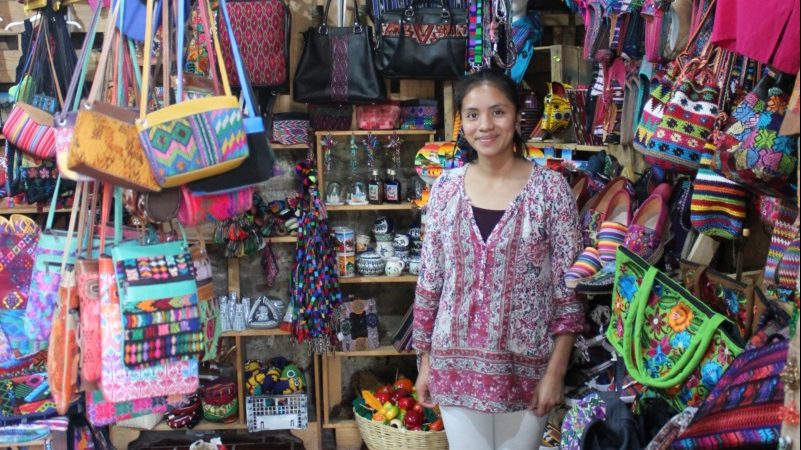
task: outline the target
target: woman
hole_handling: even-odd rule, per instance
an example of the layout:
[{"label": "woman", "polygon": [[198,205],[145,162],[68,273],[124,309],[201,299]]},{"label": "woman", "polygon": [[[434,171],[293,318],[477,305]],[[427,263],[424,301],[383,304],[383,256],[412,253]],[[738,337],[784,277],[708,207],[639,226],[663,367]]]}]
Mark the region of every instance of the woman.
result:
[{"label": "woman", "polygon": [[583,330],[584,306],[564,284],[564,274],[580,251],[581,239],[575,203],[569,186],[559,173],[540,167],[521,157],[525,145],[517,129],[521,107],[514,82],[500,73],[484,70],[464,78],[456,87],[456,104],[462,119],[463,134],[476,153],[473,161],[461,168],[445,172],[433,186],[427,209],[426,229],[414,307],[414,346],[421,357],[416,387],[418,398],[424,405],[440,404],[450,448],[464,450],[539,448],[549,410],[563,401],[564,376],[576,332]]}]

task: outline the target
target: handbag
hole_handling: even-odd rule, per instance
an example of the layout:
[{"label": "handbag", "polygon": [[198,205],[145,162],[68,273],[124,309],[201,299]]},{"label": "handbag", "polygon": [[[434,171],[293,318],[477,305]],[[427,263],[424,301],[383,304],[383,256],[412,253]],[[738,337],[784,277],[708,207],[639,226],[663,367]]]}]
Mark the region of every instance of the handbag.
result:
[{"label": "handbag", "polygon": [[[226,2],[225,12],[218,14],[218,29],[229,29],[232,34],[236,36],[236,44],[229,37],[229,33],[221,33],[220,38],[221,50],[227,71],[231,74],[230,81],[233,86],[240,86],[240,80],[232,46],[238,44],[241,54],[239,58],[245,62],[245,72],[254,86],[284,86],[289,78],[289,43],[291,36],[291,13],[287,4],[282,0],[234,0]],[[230,24],[223,20],[222,14],[226,14],[230,20]]]},{"label": "handbag", "polygon": [[782,372],[787,362],[789,340],[783,339],[757,348],[750,349],[736,358],[696,413],[692,421],[673,443],[671,448],[679,450],[776,448],[781,435],[782,421],[780,411],[784,404],[785,396]]},{"label": "handbag", "polygon": [[[77,248],[77,240],[69,240],[69,233],[62,230],[52,229],[55,216],[57,194],[53,194],[45,226],[37,243],[31,279],[31,285],[28,294],[28,302],[25,314],[27,335],[32,339],[41,342],[44,347],[49,340],[53,315],[58,302],[61,273],[60,267],[63,255],[67,253],[67,264],[72,265],[75,260],[75,255]],[[89,254],[93,257],[97,257],[99,245],[98,239],[92,239]],[[61,182],[59,178],[56,183],[56,193]]]},{"label": "handbag", "polygon": [[379,347],[379,336],[378,331],[379,321],[374,298],[362,299],[352,297],[335,308],[335,319],[337,326],[337,334],[343,351],[357,351],[373,349]]},{"label": "handbag", "polygon": [[716,311],[727,316],[736,326],[743,339],[747,340],[757,329],[757,321],[760,311],[765,311],[766,305],[757,305],[759,286],[762,277],[749,277],[740,281],[703,265],[681,259],[679,266],[680,278],[683,285],[695,296]]},{"label": "handbag", "polygon": [[[748,102],[738,116],[747,120],[739,141],[730,148],[719,152],[716,159],[719,163],[718,167],[726,177],[749,186],[760,188],[767,188],[769,192],[786,192],[787,182],[795,173],[797,165],[797,143],[795,137],[779,135],[779,131],[786,112],[789,98],[787,87],[783,85],[786,78],[780,76],[767,91],[767,97],[762,97],[765,91],[758,91],[755,97],[746,98]],[[756,114],[746,116],[749,109]],[[739,131],[739,126],[734,129]]]},{"label": "handbag", "polygon": [[224,221],[248,211],[251,207],[254,188],[248,187],[237,190],[219,194],[202,195],[194,193],[184,185],[181,189],[181,201],[178,213],[178,220],[183,226],[192,227],[207,222]]},{"label": "handbag", "polygon": [[0,404],[0,427],[19,424],[49,418],[57,415],[56,409],[48,388],[48,383],[46,367],[47,351],[39,351],[21,358],[12,365],[0,368],[0,396],[3,400]]},{"label": "handbag", "polygon": [[408,7],[399,8],[382,11],[377,25],[377,67],[384,77],[392,78],[455,79],[464,75],[465,69],[468,22],[468,14],[465,8],[451,9],[444,0],[440,0],[439,7],[430,8],[422,7],[422,0],[413,0]]},{"label": "handbag", "polygon": [[359,129],[366,130],[389,130],[398,128],[400,116],[400,101],[389,101],[384,103],[365,105],[356,105],[355,108],[356,119]]},{"label": "handbag", "polygon": [[91,424],[95,426],[104,426],[113,424],[121,421],[140,417],[151,414],[167,413],[169,404],[178,402],[177,398],[183,398],[185,396],[174,396],[177,397],[172,403],[169,397],[161,396],[139,398],[139,399],[117,402],[112,402],[105,399],[101,389],[94,385],[90,385],[85,389],[86,407],[86,416]]},{"label": "handbag", "polygon": [[618,354],[622,355],[629,375],[636,381],[654,390],[674,408],[681,410],[688,406],[699,406],[718,381],[733,359],[742,352],[743,345],[733,323],[723,315],[715,312],[680,285],[628,249],[621,246],[617,249],[615,281],[612,297],[612,316],[605,335]]},{"label": "handbag", "polygon": [[[150,86],[151,67],[154,0],[148,0],[147,6],[146,37],[144,51],[144,60],[139,119],[136,123],[143,149],[157,183],[164,188],[174,187],[231,170],[242,164],[249,152],[241,110],[238,101],[232,94],[220,52],[217,52],[217,62],[220,68],[224,95],[208,97],[185,101],[179,98],[178,104],[167,106],[169,95],[165,89],[164,107],[157,111],[148,113],[146,108]],[[215,47],[219,48],[218,33],[205,27],[204,32],[214,40]],[[201,15],[208,14],[208,3],[201,2]]]},{"label": "handbag", "polygon": [[[127,367],[125,360],[125,341],[118,281],[127,281],[126,277],[117,278],[115,261],[109,256],[104,254],[99,259],[102,344],[102,378],[101,389],[105,400],[114,403],[151,397],[194,393],[199,386],[198,371],[198,362],[196,358],[182,359],[173,359],[163,363],[134,369]],[[116,259],[128,259],[122,250],[130,245],[134,253],[141,248],[137,241],[120,241],[122,216],[121,195],[118,188],[115,194],[114,224],[115,232],[113,252],[117,252]],[[196,282],[188,277],[180,283],[191,293],[191,284]],[[182,242],[170,244],[181,246]]]},{"label": "handbag", "polygon": [[638,125],[633,138],[633,145],[636,150],[642,153],[648,151],[651,138],[658,127],[663,116],[666,105],[669,99],[680,70],[678,66],[674,64],[669,64],[665,71],[660,71],[656,72],[651,80],[649,97],[644,105]]},{"label": "handbag", "polygon": [[296,102],[315,103],[367,103],[380,102],[386,100],[386,88],[376,69],[372,47],[372,28],[362,23],[357,2],[354,0],[354,22],[352,26],[336,27],[328,27],[327,19],[331,1],[327,0],[323,15],[318,26],[310,26],[304,34],[304,47],[297,66],[293,82],[293,97]]},{"label": "handbag", "polygon": [[308,143],[310,123],[309,115],[305,113],[278,113],[273,116],[271,141],[277,143],[285,145],[299,145]]},{"label": "handbag", "polygon": [[[227,26],[224,28],[229,32],[221,34],[229,36],[230,45],[234,58],[236,70],[231,72],[239,75],[247,115],[243,118],[249,152],[243,163],[234,169],[221,174],[199,180],[190,184],[190,189],[194,192],[204,194],[224,193],[265,182],[274,176],[275,157],[272,149],[268,141],[265,120],[269,123],[269,118],[278,95],[275,91],[270,93],[267,109],[268,119],[263,118],[255,109],[254,95],[237,40],[234,35],[226,1],[221,0],[221,14]],[[208,15],[201,12],[202,21],[208,22]]]},{"label": "handbag", "polygon": [[730,240],[738,238],[741,234],[743,229],[743,223],[746,217],[746,203],[747,193],[744,187],[738,183],[728,179],[709,167],[711,157],[705,157],[702,161],[694,180],[691,201],[691,221],[693,228],[703,234],[710,236],[715,236]]},{"label": "handbag", "polygon": [[33,342],[27,336],[24,321],[31,279],[31,273],[35,258],[35,251],[40,234],[38,229],[19,230],[14,227],[11,222],[3,218],[0,228],[0,339],[3,343],[0,347],[0,367],[15,363],[20,356],[34,352]]},{"label": "handbag", "polygon": [[80,95],[76,95],[78,86],[83,86],[89,65],[91,50],[94,44],[99,18],[102,7],[96,8],[89,27],[84,39],[82,49],[68,88],[63,110],[56,114],[54,120],[54,133],[56,160],[59,171],[63,178],[75,181],[90,181],[91,178],[70,170],[68,165],[69,157],[69,150],[73,137],[76,115],[80,100]]},{"label": "handbag", "polygon": [[315,131],[343,131],[350,130],[353,118],[353,108],[351,105],[339,104],[316,104],[310,103],[308,106],[308,111],[311,129]]},{"label": "handbag", "polygon": [[213,297],[206,301],[200,301],[200,311],[204,334],[204,353],[202,361],[207,361],[216,360],[218,356],[218,352],[219,342],[222,331],[222,323],[220,317],[220,305],[219,298]]},{"label": "handbag", "polygon": [[[67,165],[69,169],[97,180],[142,192],[160,191],[161,187],[157,184],[141,145],[135,123],[136,113],[129,109],[103,102],[98,100],[112,47],[114,32],[114,19],[117,15],[122,2],[118,2],[111,13],[105,36],[110,38],[105,39],[90,93],[79,109],[75,121],[72,141],[69,148]],[[124,60],[123,68],[129,67],[128,74],[133,70],[129,55],[122,51]],[[117,93],[125,92],[122,83],[117,80]],[[118,101],[123,95],[117,95]],[[116,68],[120,64],[112,64]]]},{"label": "handbag", "polygon": [[[403,130],[434,130],[439,123],[439,113],[438,102],[435,100],[417,99],[419,100],[406,100],[400,102],[400,124],[399,128]],[[536,97],[534,101],[536,105]]]}]

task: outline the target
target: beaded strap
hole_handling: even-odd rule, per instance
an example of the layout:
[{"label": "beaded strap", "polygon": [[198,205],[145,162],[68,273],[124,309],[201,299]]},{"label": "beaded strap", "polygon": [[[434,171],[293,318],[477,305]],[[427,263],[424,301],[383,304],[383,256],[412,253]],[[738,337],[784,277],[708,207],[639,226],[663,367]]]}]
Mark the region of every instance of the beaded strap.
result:
[{"label": "beaded strap", "polygon": [[795,224],[798,217],[798,211],[791,205],[783,203],[779,210],[779,216],[774,226],[765,269],[765,282],[767,286],[794,290],[796,286],[796,280],[798,276],[799,259],[798,238],[798,228]]}]

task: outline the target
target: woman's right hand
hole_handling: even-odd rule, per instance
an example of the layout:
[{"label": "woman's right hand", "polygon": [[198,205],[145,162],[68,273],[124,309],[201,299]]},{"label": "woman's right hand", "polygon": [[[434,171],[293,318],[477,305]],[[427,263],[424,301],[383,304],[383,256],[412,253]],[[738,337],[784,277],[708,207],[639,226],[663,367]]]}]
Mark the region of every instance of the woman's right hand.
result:
[{"label": "woman's right hand", "polygon": [[415,390],[417,394],[417,402],[425,407],[432,408],[436,405],[431,398],[428,386],[429,380],[429,355],[427,352],[420,355],[420,363],[418,371],[418,375],[415,384]]}]

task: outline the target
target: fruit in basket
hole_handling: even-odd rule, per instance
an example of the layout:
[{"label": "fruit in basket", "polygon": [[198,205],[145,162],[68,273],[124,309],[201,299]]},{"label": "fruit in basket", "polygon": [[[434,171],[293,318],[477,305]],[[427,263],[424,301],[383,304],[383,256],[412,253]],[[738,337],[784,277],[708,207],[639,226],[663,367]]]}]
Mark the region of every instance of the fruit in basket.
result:
[{"label": "fruit in basket", "polygon": [[377,412],[373,414],[372,419],[373,421],[378,422],[385,422],[386,420],[386,418],[382,412]]},{"label": "fruit in basket", "polygon": [[397,417],[401,413],[400,408],[390,402],[388,402],[383,405],[383,407],[381,411],[384,416],[387,420],[391,420]]},{"label": "fruit in basket", "polygon": [[398,407],[405,411],[409,411],[410,410],[415,406],[416,402],[412,397],[405,397],[398,399],[397,404]]},{"label": "fruit in basket", "polygon": [[392,393],[391,398],[392,402],[396,404],[400,399],[405,398],[410,396],[411,392],[405,389],[401,388],[396,390]]},{"label": "fruit in basket", "polygon": [[376,393],[386,393],[390,394],[393,392],[393,388],[392,385],[383,385],[376,390]]},{"label": "fruit in basket", "polygon": [[375,411],[379,411],[383,408],[383,403],[378,401],[376,397],[368,390],[362,390],[362,397],[367,405]]},{"label": "fruit in basket", "polygon": [[408,392],[412,392],[414,388],[414,384],[410,379],[406,378],[400,378],[396,380],[392,387],[395,392],[400,389],[404,389]]},{"label": "fruit in basket", "polygon": [[374,396],[382,405],[387,402],[391,401],[391,399],[392,395],[390,393],[382,392],[377,392]]},{"label": "fruit in basket", "polygon": [[406,412],[404,419],[404,425],[407,429],[412,430],[418,430],[422,428],[423,422],[424,417],[422,413],[417,411],[412,410]]},{"label": "fruit in basket", "polygon": [[436,420],[432,422],[429,426],[429,430],[432,431],[443,431],[444,429],[444,424],[442,418],[437,418]]}]

